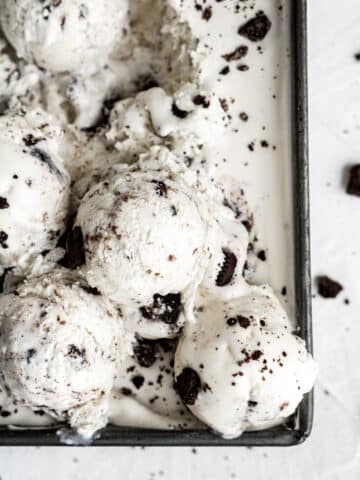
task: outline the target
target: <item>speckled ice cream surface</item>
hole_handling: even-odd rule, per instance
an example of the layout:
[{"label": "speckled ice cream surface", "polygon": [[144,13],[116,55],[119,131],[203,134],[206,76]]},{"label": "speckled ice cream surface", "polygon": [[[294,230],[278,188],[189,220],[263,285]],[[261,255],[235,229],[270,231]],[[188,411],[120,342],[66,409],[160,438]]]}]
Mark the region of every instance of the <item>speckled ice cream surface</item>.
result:
[{"label": "speckled ice cream surface", "polygon": [[[247,429],[265,428],[290,416],[314,381],[317,369],[302,340],[292,334],[295,328],[291,171],[291,137],[288,11],[285,2],[258,0],[195,3],[187,0],[91,1],[48,2],[31,10],[32,0],[14,3],[0,0],[0,25],[5,35],[0,40],[0,125],[1,160],[0,199],[0,265],[5,273],[0,343],[4,353],[0,362],[6,386],[0,387],[0,424],[20,426],[49,426],[60,420],[86,436],[109,422],[121,426],[174,429],[208,428],[230,439]],[[55,274],[58,287],[78,296],[93,323],[99,321],[88,342],[97,341],[107,313],[100,320],[99,309],[108,308],[117,326],[103,328],[104,341],[118,343],[111,368],[105,367],[103,356],[76,372],[62,362],[60,383],[83,374],[83,400],[67,396],[61,413],[48,395],[39,407],[32,394],[34,382],[22,373],[32,366],[22,354],[12,364],[5,350],[14,344],[5,340],[25,322],[33,332],[21,341],[38,343],[37,306],[45,294],[34,284],[52,282]],[[30,193],[5,179],[16,161],[23,174],[37,179],[41,188]],[[6,246],[5,230],[17,229],[19,241]],[[189,369],[197,374],[189,379],[198,388],[190,392],[184,381]],[[260,19],[260,30],[242,28],[250,19]],[[32,291],[32,308],[17,308],[18,303],[28,301],[27,292]],[[281,358],[272,369],[260,362]],[[12,204],[18,213],[11,226],[9,219]],[[87,396],[90,387],[105,393]],[[242,361],[243,375],[233,376]],[[231,322],[235,318],[251,319],[247,322]],[[108,373],[99,386],[101,371]]]}]

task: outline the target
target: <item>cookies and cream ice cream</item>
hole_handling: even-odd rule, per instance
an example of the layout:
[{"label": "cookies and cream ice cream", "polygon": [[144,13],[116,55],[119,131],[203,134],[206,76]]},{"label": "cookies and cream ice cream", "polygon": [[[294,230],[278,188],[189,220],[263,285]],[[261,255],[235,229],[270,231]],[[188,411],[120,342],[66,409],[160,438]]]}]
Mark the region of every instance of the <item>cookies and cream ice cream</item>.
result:
[{"label": "cookies and cream ice cream", "polygon": [[117,366],[125,349],[121,322],[111,304],[95,293],[81,281],[65,273],[58,272],[26,282],[11,293],[2,296],[0,300],[0,382],[18,403],[34,410],[42,410],[61,420],[66,420],[81,433],[88,436],[107,423],[106,406],[116,373]]},{"label": "cookies and cream ice cream", "polygon": [[241,297],[230,302],[218,302],[209,300],[206,304],[199,305],[197,309],[197,323],[188,325],[176,351],[175,364],[176,388],[184,402],[194,415],[226,438],[236,438],[245,430],[270,426],[275,422],[292,414],[305,394],[312,388],[317,372],[317,366],[306,349],[303,340],[291,333],[291,325],[284,310],[269,287],[252,287]]},{"label": "cookies and cream ice cream", "polygon": [[41,112],[35,112],[27,117],[16,115],[12,115],[0,117],[0,147],[1,151],[0,172],[0,265],[1,269],[12,268],[23,270],[27,268],[34,257],[44,251],[55,247],[57,241],[64,230],[70,194],[70,178],[57,152],[58,130],[50,126],[47,118],[43,116]]},{"label": "cookies and cream ice cream", "polygon": [[206,255],[206,240],[207,228],[195,195],[185,185],[177,181],[171,174],[165,175],[158,172],[138,172],[134,171],[109,178],[91,188],[81,202],[75,223],[81,230],[84,239],[85,257],[84,273],[89,283],[118,304],[145,306],[152,304],[155,295],[180,294],[190,288],[196,280],[200,269]]},{"label": "cookies and cream ice cream", "polygon": [[14,2],[10,0],[1,0],[0,5],[0,20],[1,26],[7,38],[15,49],[18,56],[26,60],[52,72],[72,72],[84,70],[90,72],[105,64],[109,55],[121,38],[127,11],[127,0],[107,0],[99,2],[95,0],[89,0],[85,2],[81,0],[48,0],[44,1],[32,0],[25,0]]},{"label": "cookies and cream ice cream", "polygon": [[66,421],[76,436],[61,439],[76,442],[79,434],[87,438],[108,423],[120,426],[165,429],[207,428],[229,439],[249,429],[267,428],[293,414],[304,395],[312,388],[317,369],[302,340],[293,335],[295,317],[291,192],[288,33],[288,10],[286,2],[255,0],[240,2],[157,0],[18,1],[0,0],[0,257],[2,293],[0,297],[0,425],[47,426]]}]

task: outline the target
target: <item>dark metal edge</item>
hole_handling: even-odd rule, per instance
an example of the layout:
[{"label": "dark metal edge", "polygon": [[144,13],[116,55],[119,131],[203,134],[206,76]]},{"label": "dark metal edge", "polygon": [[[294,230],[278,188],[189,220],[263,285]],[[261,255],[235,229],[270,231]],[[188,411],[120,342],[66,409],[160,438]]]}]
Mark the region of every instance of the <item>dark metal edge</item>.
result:
[{"label": "dark metal edge", "polygon": [[[295,302],[300,336],[305,339],[308,348],[312,353],[311,294],[310,239],[308,142],[307,61],[306,0],[299,0],[290,3],[292,66],[293,132],[293,175],[294,209],[295,277]],[[302,444],[310,436],[313,420],[313,392],[306,395],[293,418],[295,427],[281,425],[268,430],[244,433],[239,439],[225,440],[207,431],[189,431],[179,432],[139,429],[128,429],[109,426],[102,433],[99,439],[94,442],[92,446],[249,446],[292,446]],[[56,429],[45,430],[10,430],[5,427],[0,427],[0,446],[62,446],[56,433]]]}]

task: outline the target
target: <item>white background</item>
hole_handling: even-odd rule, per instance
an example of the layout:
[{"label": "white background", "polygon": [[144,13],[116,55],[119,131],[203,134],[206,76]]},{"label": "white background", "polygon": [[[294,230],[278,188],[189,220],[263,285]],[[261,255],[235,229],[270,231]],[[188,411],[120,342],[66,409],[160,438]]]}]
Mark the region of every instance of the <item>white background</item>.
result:
[{"label": "white background", "polygon": [[[314,299],[314,329],[316,357],[320,364],[321,371],[316,390],[316,417],[312,436],[303,446],[289,449],[206,448],[193,450],[189,448],[146,449],[114,448],[79,449],[51,448],[0,448],[0,480],[66,479],[139,479],[143,480],[180,479],[210,480],[214,479],[341,480],[360,480],[360,198],[347,196],[344,192],[344,173],[347,165],[360,162],[360,62],[355,61],[354,54],[360,51],[360,0],[309,0],[310,141],[313,275],[325,273],[344,283],[344,292],[335,300]],[[344,298],[350,298],[350,306],[344,304]]]}]

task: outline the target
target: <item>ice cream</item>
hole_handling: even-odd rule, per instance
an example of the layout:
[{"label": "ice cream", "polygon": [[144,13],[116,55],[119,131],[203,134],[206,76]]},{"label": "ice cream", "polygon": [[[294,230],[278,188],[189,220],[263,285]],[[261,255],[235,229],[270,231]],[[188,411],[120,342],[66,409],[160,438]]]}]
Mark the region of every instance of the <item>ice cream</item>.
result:
[{"label": "ice cream", "polygon": [[23,270],[27,268],[31,259],[42,252],[54,247],[65,226],[70,190],[70,178],[57,154],[56,146],[58,131],[49,126],[48,117],[36,112],[26,117],[15,115],[0,117],[0,147],[1,151],[0,174],[0,265],[1,269],[14,267]]},{"label": "ice cream", "polygon": [[[63,1],[0,1],[0,104],[0,211],[0,261],[5,277],[0,333],[0,423],[30,426],[65,421],[86,438],[106,423],[143,428],[209,428],[230,439],[246,430],[269,427],[291,415],[314,381],[316,368],[302,341],[290,333],[296,328],[294,289],[290,91],[288,2],[240,2],[163,0]],[[251,286],[270,283],[277,293],[283,292],[283,307],[271,289]],[[123,361],[115,362],[115,351],[124,355]],[[66,316],[66,324],[56,322]]]},{"label": "ice cream", "polygon": [[171,294],[181,295],[189,288],[193,288],[206,253],[206,235],[207,229],[196,194],[171,173],[165,174],[150,170],[146,172],[137,171],[116,175],[101,182],[90,189],[81,202],[75,223],[81,230],[84,241],[86,261],[84,268],[85,275],[90,285],[97,288],[104,294],[119,304],[148,307],[156,301],[155,295],[164,296]]},{"label": "ice cream", "polygon": [[214,430],[227,438],[237,438],[244,430],[268,427],[293,413],[304,395],[312,388],[317,372],[317,366],[306,349],[303,340],[291,333],[291,325],[284,310],[269,287],[252,287],[247,294],[231,302],[210,302],[198,306],[197,323],[187,325],[185,335],[181,338],[175,357],[176,387],[182,399],[192,413]]},{"label": "ice cream", "polygon": [[171,429],[199,428],[200,424],[184,405],[173,386],[174,380],[174,366],[173,361],[177,340],[164,340],[150,341],[138,336],[134,340],[131,351],[124,361],[117,377],[111,398],[110,419],[112,423],[119,423],[123,425],[152,428]]},{"label": "ice cream", "polygon": [[144,154],[154,145],[167,147],[177,159],[179,163],[186,166],[191,171],[196,172],[203,182],[213,172],[215,159],[219,151],[225,122],[223,118],[218,100],[211,95],[203,95],[200,90],[191,84],[185,84],[171,95],[161,88],[156,87],[140,93],[134,97],[115,103],[110,116],[110,127],[106,133],[107,141],[121,153],[121,158],[129,163],[137,159],[140,154]]},{"label": "ice cream", "polygon": [[55,72],[63,72],[94,71],[98,67],[105,64],[109,55],[122,36],[122,29],[125,25],[127,10],[127,0],[89,0],[85,2],[81,0],[47,0],[43,1],[33,0],[24,0],[16,2],[9,0],[0,0],[0,20],[3,31],[19,57],[42,68]]},{"label": "ice cream", "polygon": [[43,410],[56,419],[66,420],[84,436],[89,436],[107,423],[107,403],[116,373],[117,363],[124,351],[122,328],[116,312],[109,303],[81,281],[66,273],[56,272],[50,275],[31,280],[18,288],[14,293],[2,296],[0,300],[0,382],[10,391],[13,398],[22,405],[29,407],[33,410]]}]

